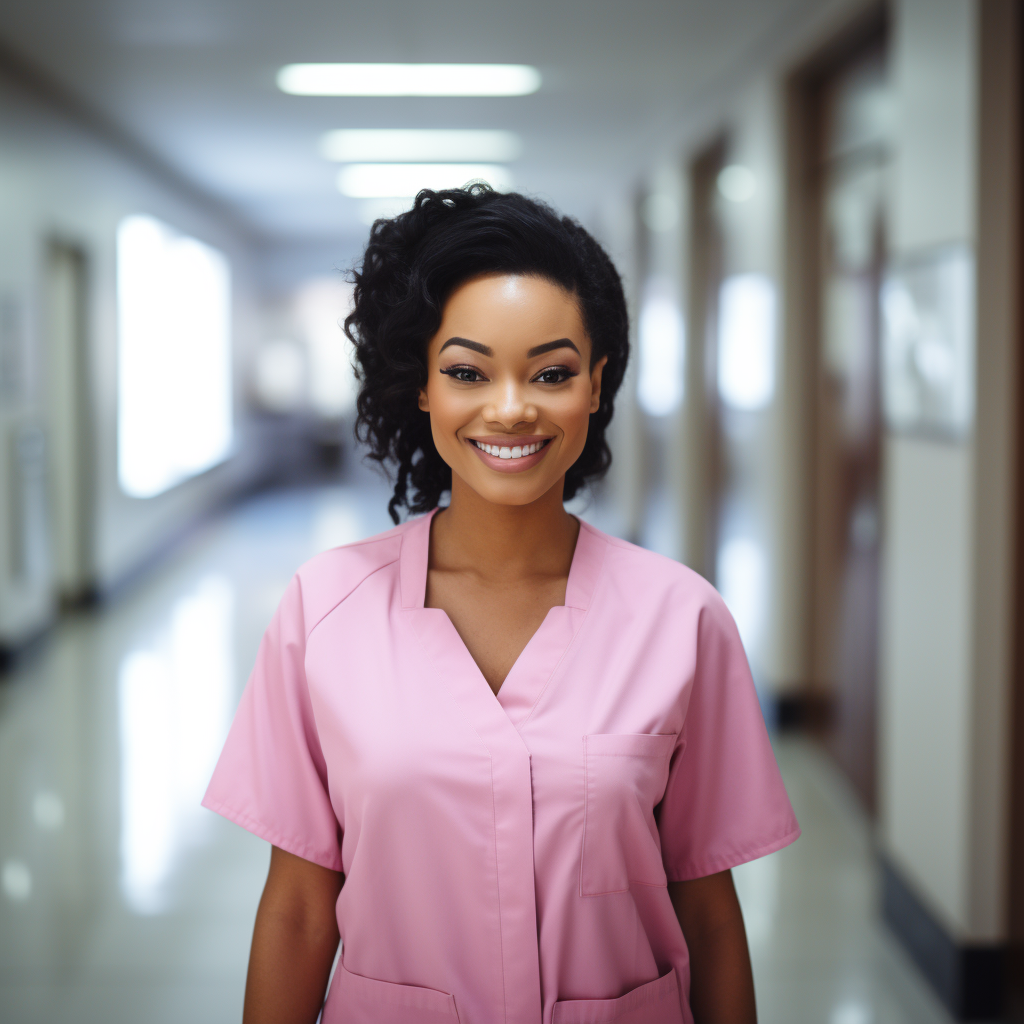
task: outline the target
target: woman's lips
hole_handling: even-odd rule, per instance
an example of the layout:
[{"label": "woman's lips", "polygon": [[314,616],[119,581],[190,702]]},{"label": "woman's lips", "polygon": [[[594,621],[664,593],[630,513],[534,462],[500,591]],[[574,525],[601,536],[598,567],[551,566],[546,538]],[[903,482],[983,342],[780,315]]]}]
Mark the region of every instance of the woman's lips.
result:
[{"label": "woman's lips", "polygon": [[[519,444],[510,444],[507,439],[495,438],[467,439],[467,442],[479,458],[490,468],[502,473],[513,473],[525,471],[536,465],[543,459],[550,444],[551,438],[524,437],[514,439]],[[514,450],[539,445],[539,449],[531,454],[520,454],[517,458],[513,454]],[[480,444],[486,444],[492,452],[484,451]]]}]

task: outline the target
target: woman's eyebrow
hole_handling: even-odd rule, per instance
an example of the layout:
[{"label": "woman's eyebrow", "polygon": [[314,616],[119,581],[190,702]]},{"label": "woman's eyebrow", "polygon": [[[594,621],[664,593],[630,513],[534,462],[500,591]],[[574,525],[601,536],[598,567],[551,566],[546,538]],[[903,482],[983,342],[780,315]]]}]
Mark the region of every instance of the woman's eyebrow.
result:
[{"label": "woman's eyebrow", "polygon": [[439,354],[449,347],[455,345],[464,347],[470,349],[488,357],[493,356],[493,350],[489,347],[478,342],[456,336],[448,339],[441,347]]},{"label": "woman's eyebrow", "polygon": [[568,338],[562,338],[557,340],[545,343],[530,349],[527,354],[529,359],[530,358],[561,348],[570,348],[579,355],[579,350],[575,344]]}]

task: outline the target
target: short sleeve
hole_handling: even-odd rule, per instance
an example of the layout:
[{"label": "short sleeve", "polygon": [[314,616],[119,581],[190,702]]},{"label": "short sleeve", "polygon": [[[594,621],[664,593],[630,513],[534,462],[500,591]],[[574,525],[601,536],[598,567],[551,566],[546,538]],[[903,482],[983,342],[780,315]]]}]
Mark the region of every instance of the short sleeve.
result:
[{"label": "short sleeve", "polygon": [[724,603],[716,595],[699,613],[695,675],[680,742],[671,762],[669,778],[657,818],[668,881],[684,881],[716,873],[776,851],[797,839],[800,831],[777,766],[738,631]]},{"label": "short sleeve", "polygon": [[263,638],[254,667],[202,804],[286,851],[333,870],[342,870],[340,850],[341,830],[330,801],[326,763],[318,736],[304,670],[305,631],[300,580],[293,578]]}]

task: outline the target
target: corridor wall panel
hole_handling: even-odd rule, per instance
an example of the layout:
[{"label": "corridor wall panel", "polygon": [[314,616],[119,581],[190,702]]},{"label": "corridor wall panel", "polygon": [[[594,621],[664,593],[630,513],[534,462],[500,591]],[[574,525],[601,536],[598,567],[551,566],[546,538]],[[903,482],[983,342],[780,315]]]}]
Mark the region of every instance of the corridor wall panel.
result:
[{"label": "corridor wall panel", "polygon": [[[973,440],[912,439],[890,434],[885,442],[884,518],[887,532],[883,565],[881,693],[881,826],[885,850],[943,924],[959,939],[991,939],[999,936],[999,922],[978,920],[970,904],[970,835],[973,768],[970,731],[973,679],[972,666],[974,582],[973,517],[977,499]],[[960,243],[973,248],[976,241],[976,83],[978,72],[976,6],[955,0],[901,0],[894,8],[893,69],[896,100],[897,138],[891,256],[898,259],[926,252],[938,244]]]},{"label": "corridor wall panel", "polygon": [[[129,497],[118,487],[116,459],[117,396],[116,229],[122,217],[140,213],[152,215],[224,252],[230,262],[234,284],[234,375],[241,373],[248,344],[255,336],[258,311],[252,263],[252,240],[219,208],[108,135],[51,96],[36,90],[21,68],[0,62],[0,234],[0,294],[16,305],[23,316],[29,373],[17,402],[0,397],[0,421],[6,430],[15,416],[32,418],[48,433],[43,342],[47,252],[56,241],[80,251],[88,269],[84,327],[87,349],[83,370],[92,413],[89,493],[93,504],[90,519],[90,587],[101,592],[117,585],[201,517],[261,472],[259,448],[249,443],[251,423],[236,401],[237,454],[219,467],[149,500]],[[12,611],[25,603],[0,570],[0,644],[18,642],[26,632]],[[0,475],[0,489],[7,488],[7,473]]]}]

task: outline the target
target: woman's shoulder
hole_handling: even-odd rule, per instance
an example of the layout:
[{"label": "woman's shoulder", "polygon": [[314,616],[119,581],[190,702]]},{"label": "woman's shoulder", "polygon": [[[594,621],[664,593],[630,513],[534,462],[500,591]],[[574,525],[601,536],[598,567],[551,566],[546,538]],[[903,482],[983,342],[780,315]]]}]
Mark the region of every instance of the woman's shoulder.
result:
[{"label": "woman's shoulder", "polygon": [[356,590],[370,577],[382,570],[399,562],[403,536],[417,521],[411,520],[391,529],[359,541],[325,550],[307,561],[297,570],[282,605],[290,600],[296,605],[309,629]]},{"label": "woman's shoulder", "polygon": [[674,559],[588,527],[604,544],[603,574],[605,582],[598,603],[605,620],[620,624],[639,619],[658,623],[663,634],[674,643],[684,636],[692,636],[697,644],[723,641],[733,649],[743,652],[734,619],[724,600],[712,584],[694,570]]},{"label": "woman's shoulder", "polygon": [[601,531],[584,522],[583,527],[605,545],[604,567],[606,572],[619,591],[635,602],[661,604],[668,600],[675,604],[682,602],[700,607],[724,607],[721,597],[712,585],[701,575],[680,561]]}]

